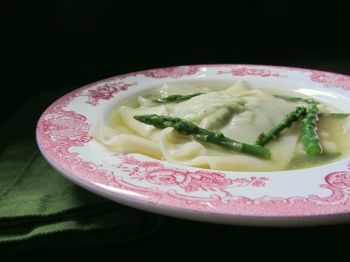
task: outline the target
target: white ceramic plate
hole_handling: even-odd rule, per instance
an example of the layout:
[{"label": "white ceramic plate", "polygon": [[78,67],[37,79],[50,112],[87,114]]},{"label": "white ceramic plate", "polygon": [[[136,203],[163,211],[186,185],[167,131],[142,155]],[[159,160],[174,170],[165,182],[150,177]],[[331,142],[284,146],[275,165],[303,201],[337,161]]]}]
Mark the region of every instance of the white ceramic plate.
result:
[{"label": "white ceramic plate", "polygon": [[326,72],[294,68],[253,65],[195,65],[156,69],[128,74],[107,79],[85,86],[66,95],[50,105],[40,118],[37,127],[37,141],[41,151],[48,161],[66,177],[81,186],[95,193],[120,203],[153,212],[183,218],[229,224],[282,226],[327,224],[350,221],[350,158],[319,167],[293,171],[269,172],[228,172],[200,169],[182,166],[156,160],[137,154],[117,154],[109,151],[89,136],[89,128],[101,117],[105,117],[112,108],[125,99],[155,87],[159,87],[166,82],[183,82],[197,80],[225,80],[233,82],[239,79],[246,79],[254,86],[267,86],[300,92],[331,104],[344,111],[350,112],[350,77]]}]

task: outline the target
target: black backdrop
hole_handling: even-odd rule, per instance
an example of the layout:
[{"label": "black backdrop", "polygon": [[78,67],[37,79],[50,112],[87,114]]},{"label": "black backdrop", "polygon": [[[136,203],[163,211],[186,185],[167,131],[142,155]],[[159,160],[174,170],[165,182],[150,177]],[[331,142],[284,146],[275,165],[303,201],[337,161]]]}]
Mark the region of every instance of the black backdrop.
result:
[{"label": "black backdrop", "polygon": [[[336,4],[331,1],[316,3],[300,0],[274,1],[205,1],[199,2],[179,0],[175,1],[114,1],[80,0],[22,1],[14,0],[9,8],[3,8],[2,15],[5,19],[3,61],[6,68],[4,76],[9,81],[2,86],[2,93],[11,104],[20,103],[29,97],[42,91],[66,87],[75,88],[90,82],[114,75],[142,69],[166,66],[202,63],[244,63],[288,65],[330,70],[343,73],[349,73],[350,46],[347,38],[350,24],[348,4],[344,1]],[[12,110],[2,104],[0,116],[5,116]],[[333,68],[328,65],[335,61]]]},{"label": "black backdrop", "polygon": [[[192,1],[164,1],[159,3],[144,1],[51,0],[46,2],[22,1],[11,1],[11,6],[2,9],[2,16],[5,20],[2,32],[3,52],[3,82],[1,89],[0,118],[5,124],[15,114],[22,113],[23,130],[11,130],[9,124],[1,128],[2,144],[17,136],[33,137],[35,125],[41,111],[55,99],[67,92],[90,82],[127,72],[158,67],[191,64],[220,63],[248,63],[306,67],[350,74],[350,42],[347,36],[350,30],[349,5],[344,2],[313,3],[306,1],[233,1],[229,2],[215,1],[196,3]],[[188,250],[195,241],[202,245],[201,257],[217,258],[215,253],[233,252],[231,258],[237,256],[258,258],[273,258],[293,261],[299,257],[299,253],[306,252],[309,259],[315,256],[334,258],[334,254],[326,253],[319,255],[320,250],[334,248],[346,249],[346,243],[331,244],[322,239],[338,239],[342,232],[349,232],[349,226],[306,229],[269,230],[248,228],[222,227],[170,219],[168,228],[164,234],[165,242],[157,242],[164,250],[162,254],[168,256],[174,245]],[[42,97],[42,102],[32,107],[31,118],[20,107],[34,97]],[[194,235],[183,238],[181,227],[191,227]],[[212,252],[209,234],[222,243],[216,243]],[[231,241],[230,232],[240,238]],[[148,242],[145,247],[154,248]],[[253,253],[249,246],[255,246]],[[274,243],[272,248],[267,242]],[[204,254],[203,247],[208,253]]]}]

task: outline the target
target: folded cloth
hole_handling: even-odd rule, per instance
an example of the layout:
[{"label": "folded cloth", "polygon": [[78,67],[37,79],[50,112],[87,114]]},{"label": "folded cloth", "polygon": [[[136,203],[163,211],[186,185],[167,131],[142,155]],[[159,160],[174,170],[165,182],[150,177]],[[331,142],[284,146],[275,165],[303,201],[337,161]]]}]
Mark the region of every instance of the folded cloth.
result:
[{"label": "folded cloth", "polygon": [[123,242],[153,235],[161,226],[161,217],[156,215],[141,211],[118,204],[95,195],[77,186],[69,181],[52,168],[42,156],[33,141],[17,141],[6,148],[0,156],[0,247],[31,247],[35,245],[60,245],[65,246],[103,244],[107,242]]}]

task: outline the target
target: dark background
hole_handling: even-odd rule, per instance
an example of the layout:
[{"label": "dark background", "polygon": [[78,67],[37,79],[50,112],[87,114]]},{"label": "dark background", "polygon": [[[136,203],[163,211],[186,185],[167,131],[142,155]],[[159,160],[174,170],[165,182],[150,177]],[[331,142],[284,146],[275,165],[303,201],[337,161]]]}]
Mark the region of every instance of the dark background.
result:
[{"label": "dark background", "polygon": [[280,65],[306,67],[344,73],[349,73],[350,43],[348,39],[350,22],[348,1],[329,1],[316,3],[300,0],[274,1],[196,1],[117,1],[77,0],[21,1],[15,0],[10,3],[11,7],[3,8],[1,14],[5,19],[2,41],[5,45],[3,52],[4,77],[7,81],[1,87],[2,98],[0,117],[6,117],[13,111],[13,107],[44,91],[62,88],[74,89],[87,83],[126,72],[157,67],[203,63],[247,63]]},{"label": "dark background", "polygon": [[[1,14],[5,21],[2,33],[2,41],[5,46],[2,50],[3,82],[1,89],[0,118],[2,122],[0,149],[13,139],[33,137],[36,122],[41,112],[57,98],[69,91],[91,82],[115,75],[150,68],[179,65],[217,63],[246,63],[305,67],[341,73],[350,74],[349,3],[332,1],[313,3],[309,1],[234,1],[228,2],[212,1],[208,3],[188,1],[165,1],[161,2],[139,1],[52,0],[44,2],[25,1],[12,1],[9,7],[3,8]],[[321,227],[302,229],[263,229],[214,225],[164,218],[164,229],[148,240],[123,244],[118,247],[110,246],[77,249],[71,257],[80,258],[82,254],[95,258],[111,255],[115,252],[120,256],[136,258],[142,260],[142,256],[159,261],[162,257],[189,258],[208,258],[216,260],[217,256],[227,255],[231,258],[245,258],[293,261],[301,257],[334,259],[347,257],[343,252],[333,252],[329,250],[347,250],[347,243],[337,240],[350,232],[349,225]],[[23,129],[11,130],[11,123],[21,121]],[[50,251],[34,251],[28,253],[34,256]],[[56,256],[60,259],[66,256],[63,252]]]}]

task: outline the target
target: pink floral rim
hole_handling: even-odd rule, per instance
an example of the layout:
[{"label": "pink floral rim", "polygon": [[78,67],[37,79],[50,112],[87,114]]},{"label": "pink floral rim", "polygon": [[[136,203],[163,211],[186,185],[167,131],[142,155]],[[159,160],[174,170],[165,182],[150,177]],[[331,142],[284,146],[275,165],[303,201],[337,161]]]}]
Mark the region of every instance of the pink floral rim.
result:
[{"label": "pink floral rim", "polygon": [[[306,76],[311,81],[326,87],[340,88],[350,92],[350,77],[333,73],[303,69],[270,66],[248,65],[193,65],[155,69],[118,76],[87,85],[64,96],[48,107],[39,119],[37,127],[37,142],[42,152],[49,162],[67,176],[86,185],[90,188],[97,188],[101,191],[106,190],[116,198],[127,195],[119,192],[133,192],[137,197],[130,195],[131,201],[140,202],[146,205],[156,205],[161,209],[174,209],[213,215],[273,217],[302,217],[350,213],[350,168],[349,164],[344,170],[338,170],[325,175],[323,183],[319,187],[330,190],[328,196],[320,196],[312,194],[308,196],[274,197],[266,195],[258,198],[252,198],[234,194],[231,189],[244,187],[263,188],[270,180],[265,176],[248,176],[232,178],[224,172],[169,166],[164,162],[138,159],[129,154],[115,154],[120,161],[113,171],[108,171],[101,165],[86,160],[78,153],[70,151],[71,147],[84,147],[92,140],[88,132],[91,125],[84,114],[67,109],[70,104],[79,98],[84,100],[87,105],[94,107],[113,98],[118,94],[138,86],[137,77],[156,79],[178,79],[194,76],[204,68],[215,69],[218,75],[247,76],[266,78],[287,78],[289,73],[297,72]],[[154,187],[146,187],[140,186],[136,183],[130,183],[131,179],[135,181],[145,181]],[[129,180],[120,179],[119,172],[128,177]]]}]

